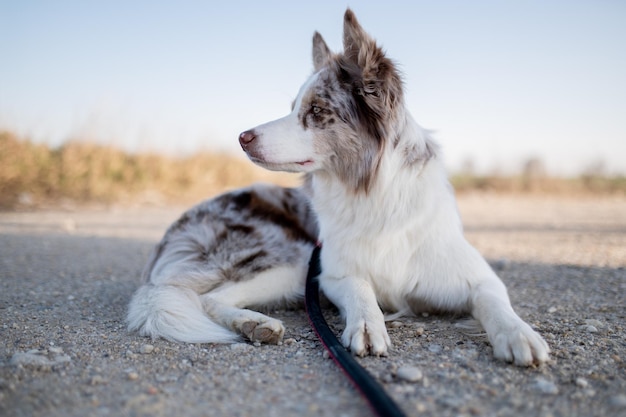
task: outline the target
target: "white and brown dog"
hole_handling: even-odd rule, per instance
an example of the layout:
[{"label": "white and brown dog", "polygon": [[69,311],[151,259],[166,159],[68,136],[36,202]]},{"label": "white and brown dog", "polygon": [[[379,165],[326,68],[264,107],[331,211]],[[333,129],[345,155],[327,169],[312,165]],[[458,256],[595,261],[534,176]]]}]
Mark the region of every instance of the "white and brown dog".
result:
[{"label": "white and brown dog", "polygon": [[412,118],[405,107],[401,77],[394,64],[360,26],[351,10],[346,11],[344,22],[344,53],[333,54],[317,32],[313,39],[314,72],[300,90],[289,115],[240,134],[241,146],[253,162],[268,169],[306,173],[306,180],[302,190],[263,186],[226,194],[192,209],[171,227],[155,251],[145,273],[148,282],[133,296],[128,317],[129,327],[147,335],[192,342],[228,342],[234,340],[236,332],[256,341],[277,342],[284,334],[281,322],[247,309],[295,301],[302,296],[307,263],[315,240],[323,241],[321,287],[325,295],[339,308],[346,322],[341,342],[357,355],[386,355],[391,344],[385,325],[383,312],[407,314],[423,311],[469,312],[485,331],[493,347],[495,357],[521,366],[548,361],[550,349],[544,340],[512,310],[505,286],[478,252],[465,240],[453,192],[447,179],[438,146]]}]

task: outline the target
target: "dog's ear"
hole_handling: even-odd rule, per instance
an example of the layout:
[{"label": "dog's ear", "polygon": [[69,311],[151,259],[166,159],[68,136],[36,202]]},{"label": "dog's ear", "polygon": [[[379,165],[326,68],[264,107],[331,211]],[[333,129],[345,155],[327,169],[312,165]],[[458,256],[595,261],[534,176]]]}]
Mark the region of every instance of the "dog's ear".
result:
[{"label": "dog's ear", "polygon": [[373,39],[366,33],[357,20],[355,15],[349,7],[344,14],[344,34],[343,39],[344,51],[344,55],[352,62],[363,68],[366,64],[370,54],[375,50],[378,49]]},{"label": "dog's ear", "polygon": [[350,84],[354,95],[357,99],[357,104],[362,105],[363,120],[367,120],[370,133],[379,140],[386,136],[385,128],[389,119],[394,117],[402,98],[402,80],[394,64],[377,45],[374,39],[369,36],[360,25],[352,11],[347,8],[344,18],[344,52],[339,62],[343,71],[343,79]]},{"label": "dog's ear", "polygon": [[326,43],[322,37],[318,32],[315,32],[313,38],[312,56],[315,71],[319,71],[323,67],[330,61],[332,54]]},{"label": "dog's ear", "polygon": [[385,53],[363,29],[350,9],[346,9],[344,20],[344,55],[347,60],[358,67],[360,71],[360,85],[357,89],[357,93],[364,96],[369,95],[382,98],[386,101],[391,100],[387,105],[392,104],[400,97],[402,88],[401,78],[392,61],[386,57]]}]

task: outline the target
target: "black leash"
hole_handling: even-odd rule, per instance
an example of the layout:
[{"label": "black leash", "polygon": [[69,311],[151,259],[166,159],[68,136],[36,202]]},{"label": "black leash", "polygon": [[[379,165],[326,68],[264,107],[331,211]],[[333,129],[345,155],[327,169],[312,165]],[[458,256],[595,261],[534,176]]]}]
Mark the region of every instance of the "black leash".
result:
[{"label": "black leash", "polygon": [[405,415],[395,402],[388,396],[384,389],[353,357],[341,344],[332,332],[323,316],[319,303],[319,283],[316,279],[321,272],[320,254],[321,248],[318,244],[313,251],[309,265],[306,284],[305,297],[305,305],[311,325],[332,359],[344,372],[368,402],[373,411],[380,417],[404,417]]}]

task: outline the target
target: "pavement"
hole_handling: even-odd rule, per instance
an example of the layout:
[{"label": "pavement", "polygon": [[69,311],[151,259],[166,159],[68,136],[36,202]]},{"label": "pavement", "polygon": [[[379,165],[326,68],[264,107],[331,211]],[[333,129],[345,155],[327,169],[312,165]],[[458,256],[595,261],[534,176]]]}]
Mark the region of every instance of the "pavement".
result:
[{"label": "pavement", "polygon": [[[144,338],[125,332],[124,318],[129,297],[138,286],[140,272],[151,248],[167,227],[185,209],[181,207],[63,207],[44,210],[0,213],[0,416],[369,416],[373,413],[348,380],[324,352],[301,309],[269,312],[286,323],[284,344],[272,346],[241,343],[236,345],[182,344]],[[494,360],[485,338],[464,334],[456,317],[431,315],[399,320],[388,324],[394,348],[386,358],[363,358],[358,361],[375,376],[409,416],[626,416],[626,197],[505,196],[492,194],[463,194],[458,199],[468,238],[481,250],[508,287],[515,310],[544,336],[552,348],[552,362],[538,367],[520,368]],[[337,312],[329,308],[325,317],[338,333],[342,328]]]}]

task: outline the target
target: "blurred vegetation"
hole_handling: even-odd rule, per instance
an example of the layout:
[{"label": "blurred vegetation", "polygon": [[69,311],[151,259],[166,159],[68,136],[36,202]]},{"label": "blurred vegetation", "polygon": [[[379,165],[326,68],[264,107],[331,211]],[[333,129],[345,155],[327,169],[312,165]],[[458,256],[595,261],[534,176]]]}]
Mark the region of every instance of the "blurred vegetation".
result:
[{"label": "blurred vegetation", "polygon": [[622,176],[606,177],[582,175],[574,178],[563,178],[547,177],[540,179],[530,179],[522,175],[512,176],[485,175],[471,176],[460,174],[454,174],[449,178],[457,192],[478,191],[489,191],[505,193],[526,193],[562,195],[600,195],[626,195],[626,177]]},{"label": "blurred vegetation", "polygon": [[471,162],[467,163],[465,168],[458,173],[453,174],[450,179],[458,193],[472,190],[517,193],[539,193],[563,195],[600,194],[615,194],[626,195],[626,176],[610,176],[606,174],[605,166],[603,161],[596,161],[583,170],[580,176],[569,178],[551,177],[547,175],[547,170],[543,162],[540,158],[533,157],[526,160],[519,175],[477,175],[473,173]]},{"label": "blurred vegetation", "polygon": [[271,172],[255,166],[245,159],[218,153],[197,153],[192,156],[178,158],[152,153],[131,154],[112,147],[79,141],[70,141],[59,147],[52,149],[46,145],[36,144],[5,131],[0,133],[0,208],[9,209],[25,206],[35,206],[56,204],[60,202],[85,203],[147,203],[160,204],[171,203],[190,204],[228,189],[248,185],[254,182],[271,182],[283,185],[294,185],[298,183],[298,176]]},{"label": "blurred vegetation", "polygon": [[[70,141],[57,148],[34,143],[9,132],[0,132],[0,209],[9,209],[65,203],[119,203],[160,204],[175,203],[187,205],[228,189],[244,186],[256,182],[271,182],[290,187],[298,183],[298,176],[267,171],[244,159],[225,154],[201,152],[189,157],[179,158],[152,153],[131,154],[112,147],[79,141]],[[578,178],[549,178],[540,159],[533,158],[526,162],[519,176],[480,176],[468,171],[451,175],[451,181],[458,192],[475,191],[575,194],[581,193],[626,194],[626,177],[606,177],[602,162],[595,163]]]}]

